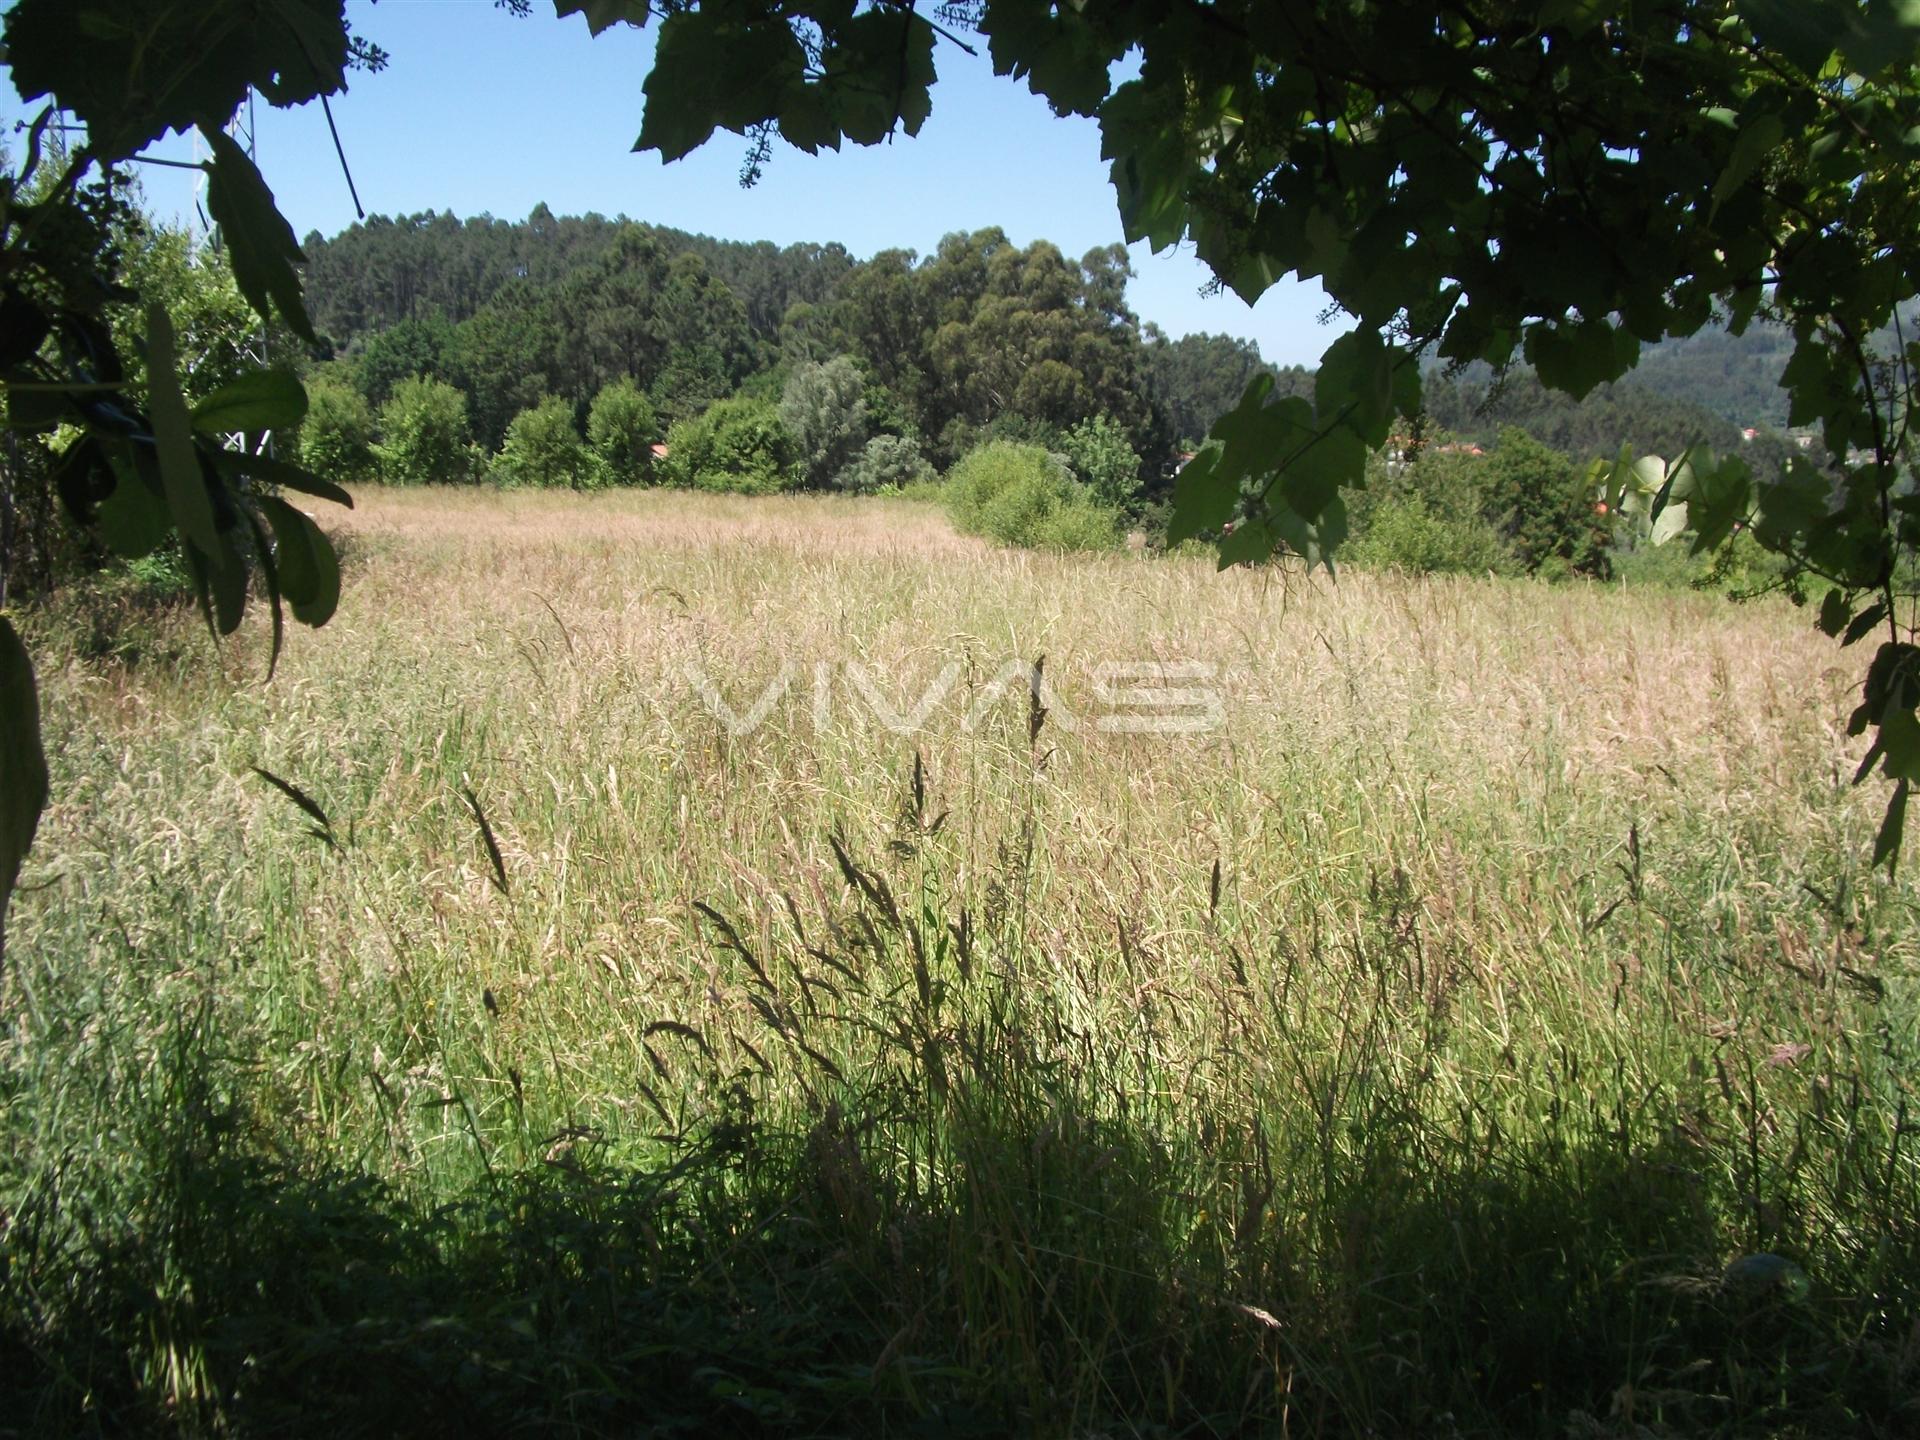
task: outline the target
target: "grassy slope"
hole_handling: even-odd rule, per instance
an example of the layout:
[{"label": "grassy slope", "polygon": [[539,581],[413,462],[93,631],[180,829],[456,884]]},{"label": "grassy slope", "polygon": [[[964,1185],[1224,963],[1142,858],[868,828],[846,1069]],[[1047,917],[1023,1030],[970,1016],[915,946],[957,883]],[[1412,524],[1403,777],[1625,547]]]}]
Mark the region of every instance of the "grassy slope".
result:
[{"label": "grassy slope", "polygon": [[[1863,873],[1880,796],[1848,789],[1847,668],[1799,613],[1670,594],[1352,576],[1335,586],[1144,557],[1060,558],[984,549],[908,503],[374,492],[344,526],[353,558],[342,613],[323,634],[296,634],[271,685],[258,632],[218,659],[185,618],[134,616],[134,644],[99,653],[124,617],[69,613],[38,625],[57,792],[11,923],[2,1042],[0,1381],[21,1391],[0,1427],[668,1432],[714,1427],[801,1433],[1899,1433],[1914,1424],[1920,1190],[1906,1116],[1915,1054],[1913,887]],[[1209,660],[1225,702],[1219,730],[1185,738],[1079,730],[1100,661]],[[687,679],[697,666],[742,710],[787,661],[795,684],[755,735],[725,735]],[[957,690],[911,739],[888,734],[848,678],[852,661],[902,710],[951,664]],[[1811,1277],[1807,1294],[1724,1282],[1727,1263],[1756,1250],[1787,1254]],[[1036,740],[1024,691],[989,682],[1041,654],[1058,691]],[[305,788],[331,817],[337,852],[248,769],[257,763]],[[464,787],[471,786],[499,847],[497,880]]]}]

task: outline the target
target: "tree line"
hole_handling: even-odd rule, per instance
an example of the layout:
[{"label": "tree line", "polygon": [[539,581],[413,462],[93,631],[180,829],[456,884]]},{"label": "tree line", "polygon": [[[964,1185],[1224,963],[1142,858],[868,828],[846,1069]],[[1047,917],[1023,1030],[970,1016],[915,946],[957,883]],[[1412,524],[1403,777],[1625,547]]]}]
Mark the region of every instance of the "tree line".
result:
[{"label": "tree line", "polygon": [[[1311,396],[1313,371],[1268,363],[1254,342],[1218,333],[1172,337],[1128,308],[1126,251],[1104,246],[1073,262],[1045,240],[1018,247],[997,227],[947,236],[930,256],[889,248],[862,262],[840,245],[727,241],[621,218],[557,216],[543,204],[521,222],[437,214],[372,218],[330,239],[311,233],[304,242],[308,291],[321,341],[315,404],[323,419],[361,399],[369,433],[403,381],[422,376],[451,385],[464,399],[471,441],[484,455],[503,451],[517,416],[563,403],[585,441],[596,401],[611,386],[645,399],[651,441],[729,398],[775,406],[797,372],[845,357],[858,373],[863,429],[890,442],[898,471],[908,456],[944,471],[983,441],[1007,440],[1059,450],[1068,431],[1096,421],[1122,435],[1138,459],[1144,500],[1156,499],[1173,467],[1263,374],[1279,395]],[[1438,428],[1485,443],[1512,426],[1581,461],[1621,447],[1670,455],[1701,439],[1728,450],[1742,441],[1709,385],[1695,403],[1683,374],[1662,392],[1629,382],[1603,387],[1581,402],[1545,388],[1524,366],[1497,383],[1484,366],[1456,377],[1430,376],[1426,411]],[[1776,469],[1785,443],[1777,442],[1756,468]]]},{"label": "tree line", "polygon": [[1124,248],[1099,247],[1075,262],[1045,240],[1017,246],[997,227],[948,236],[930,256],[894,248],[859,262],[840,246],[735,243],[598,215],[558,218],[542,205],[521,223],[437,215],[372,219],[333,238],[307,237],[307,283],[328,363],[315,378],[352,387],[376,410],[408,376],[440,378],[465,395],[475,443],[497,450],[515,416],[551,397],[570,403],[581,422],[604,387],[625,380],[646,394],[663,428],[740,394],[773,398],[797,368],[846,356],[858,367],[874,430],[910,441],[928,461],[945,468],[985,438],[1053,441],[1074,426],[1103,416],[1122,429],[1150,475],[1159,474],[1182,441],[1195,441],[1267,366],[1254,345],[1222,336],[1169,337],[1141,323],[1125,303],[1130,270]]}]

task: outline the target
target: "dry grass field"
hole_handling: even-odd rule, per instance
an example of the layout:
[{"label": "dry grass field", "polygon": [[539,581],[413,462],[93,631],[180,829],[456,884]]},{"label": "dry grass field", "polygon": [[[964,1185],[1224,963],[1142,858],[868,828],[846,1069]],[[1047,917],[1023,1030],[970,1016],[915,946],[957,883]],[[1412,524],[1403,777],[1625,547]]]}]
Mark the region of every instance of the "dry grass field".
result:
[{"label": "dry grass field", "polygon": [[[5,1143],[0,1371],[21,1394],[0,1429],[883,1434],[1883,1434],[1920,1426],[1920,1173],[1914,1157],[1915,887],[1865,868],[1884,795],[1851,788],[1854,663],[1787,604],[1592,585],[1216,571],[1208,556],[1061,556],[988,548],[908,501],[372,490],[336,525],[348,559],[342,610],[323,632],[293,632],[270,682],[264,626],[216,650],[193,615],[97,595],[33,622],[55,792],[9,926],[0,1084]],[[321,820],[255,774],[256,766],[299,789]]]}]

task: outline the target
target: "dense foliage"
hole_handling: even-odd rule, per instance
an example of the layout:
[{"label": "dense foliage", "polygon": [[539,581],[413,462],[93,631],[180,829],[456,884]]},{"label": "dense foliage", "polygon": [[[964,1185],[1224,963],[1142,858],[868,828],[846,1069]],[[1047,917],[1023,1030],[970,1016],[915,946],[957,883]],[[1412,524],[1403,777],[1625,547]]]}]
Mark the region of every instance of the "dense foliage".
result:
[{"label": "dense foliage", "polygon": [[794,447],[795,461],[807,484],[817,487],[845,484],[841,478],[863,449],[870,433],[863,375],[848,357],[842,356],[824,363],[810,362],[797,366],[785,384],[779,406],[779,418]]},{"label": "dense foliage", "polygon": [[769,494],[796,487],[801,479],[795,468],[792,442],[782,425],[777,407],[764,400],[738,398],[717,402],[697,417],[676,423],[667,434],[667,455],[658,468],[666,483],[695,488],[751,494]]},{"label": "dense foliage", "polygon": [[479,461],[472,445],[464,395],[447,383],[423,377],[410,377],[400,381],[381,410],[378,455],[382,477],[389,483],[457,483],[475,478]]},{"label": "dense foliage", "polygon": [[647,477],[652,458],[650,449],[660,438],[660,426],[652,405],[630,378],[612,381],[595,396],[588,415],[587,438],[607,484],[635,484]]},{"label": "dense foliage", "polygon": [[299,461],[316,474],[340,485],[368,478],[376,470],[374,415],[361,393],[349,387],[335,384],[313,383],[308,384],[308,410],[298,434]]},{"label": "dense foliage", "polygon": [[572,405],[556,397],[548,397],[519,415],[510,423],[502,450],[493,462],[492,473],[499,483],[509,486],[588,489],[597,485],[602,473],[575,427]]},{"label": "dense foliage", "polygon": [[1115,547],[1120,537],[1120,518],[1116,511],[1100,504],[1091,491],[1074,477],[1063,458],[1035,446],[996,442],[979,447],[953,468],[946,482],[946,500],[956,524],[962,529],[1008,544],[1056,550],[1097,550]]}]

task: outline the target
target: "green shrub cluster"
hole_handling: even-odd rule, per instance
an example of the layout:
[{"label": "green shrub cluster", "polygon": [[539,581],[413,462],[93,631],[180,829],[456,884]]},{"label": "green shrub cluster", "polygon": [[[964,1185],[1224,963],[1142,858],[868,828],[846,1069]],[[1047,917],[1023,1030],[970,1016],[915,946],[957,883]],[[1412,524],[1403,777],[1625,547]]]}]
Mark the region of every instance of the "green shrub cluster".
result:
[{"label": "green shrub cluster", "polygon": [[520,413],[509,425],[503,447],[490,469],[496,483],[512,487],[594,489],[605,475],[575,428],[571,404],[557,397],[547,397]]},{"label": "green shrub cluster", "polygon": [[937,482],[932,466],[925,460],[915,442],[903,436],[882,434],[871,438],[847,467],[839,472],[836,482],[839,488],[850,493],[867,494],[883,491],[902,493],[930,486]]},{"label": "green shrub cluster", "polygon": [[1062,449],[1076,477],[1085,484],[1098,503],[1116,511],[1132,512],[1140,503],[1142,465],[1123,427],[1108,415],[1098,414],[1068,429],[1062,439]]},{"label": "green shrub cluster", "polygon": [[628,486],[646,481],[651,474],[651,446],[660,439],[660,424],[651,401],[631,379],[622,378],[603,387],[595,397],[588,415],[587,438],[595,461],[601,469],[604,483]]},{"label": "green shrub cluster", "polygon": [[297,439],[299,461],[315,473],[340,485],[367,479],[375,472],[377,461],[373,446],[375,427],[371,408],[356,389],[326,382],[308,384],[308,409]]},{"label": "green shrub cluster", "polygon": [[1059,457],[1037,446],[993,441],[969,453],[949,474],[945,497],[957,527],[1007,544],[1043,549],[1094,550],[1115,548],[1121,537],[1120,513],[1099,503]]},{"label": "green shrub cluster", "polygon": [[1488,453],[1438,437],[1419,449],[1411,459],[1392,447],[1370,463],[1367,488],[1348,497],[1351,534],[1340,555],[1352,564],[1417,573],[1531,574],[1548,579],[1607,575],[1612,557],[1611,519],[1598,512],[1585,479],[1567,456],[1543,446],[1520,430],[1508,428]]},{"label": "green shrub cluster", "polygon": [[802,478],[792,461],[791,443],[774,405],[766,401],[738,397],[717,402],[697,417],[676,423],[668,433],[666,456],[658,468],[665,483],[684,487],[751,494],[769,494],[797,487]]},{"label": "green shrub cluster", "polygon": [[482,467],[480,453],[472,443],[465,395],[453,387],[437,380],[417,376],[400,380],[379,412],[380,441],[374,448],[381,478],[390,484],[455,483],[476,479]]},{"label": "green shrub cluster", "polygon": [[1517,568],[1513,554],[1491,527],[1475,515],[1455,515],[1433,509],[1423,495],[1410,494],[1390,497],[1372,508],[1367,526],[1342,549],[1341,558],[1363,568],[1392,569],[1411,574],[1460,573],[1511,573]]}]

